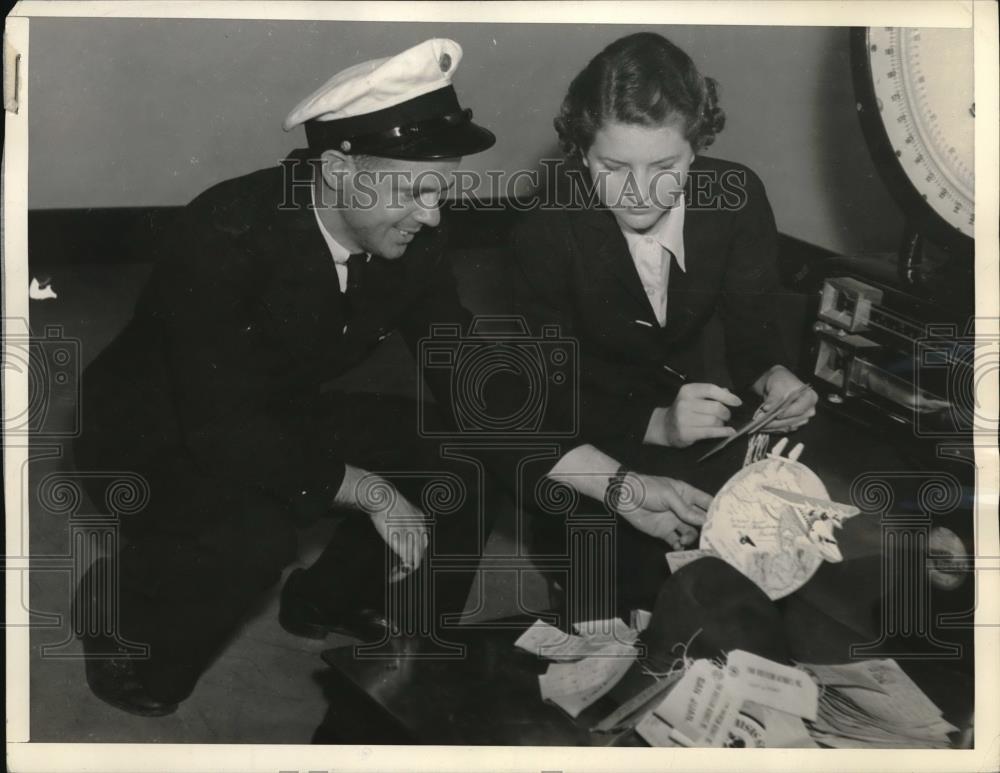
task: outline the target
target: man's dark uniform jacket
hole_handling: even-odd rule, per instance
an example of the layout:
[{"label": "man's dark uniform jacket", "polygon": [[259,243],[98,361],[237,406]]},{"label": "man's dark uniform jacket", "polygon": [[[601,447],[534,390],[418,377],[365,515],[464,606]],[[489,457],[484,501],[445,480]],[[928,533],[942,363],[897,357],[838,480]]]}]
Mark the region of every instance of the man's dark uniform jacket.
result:
[{"label": "man's dark uniform jacket", "polygon": [[[361,363],[387,335],[401,334],[414,352],[433,322],[466,325],[470,318],[459,302],[440,228],[423,228],[399,260],[352,258],[347,294],[341,292],[335,264],[311,208],[305,165],[297,166],[295,186],[280,166],[217,184],[190,203],[157,251],[154,270],[125,329],[84,373],[82,405],[84,429],[75,446],[76,465],[83,470],[132,470],[145,476],[151,488],[150,502],[140,513],[122,518],[126,547],[120,551],[121,631],[126,640],[151,644],[151,658],[141,663],[147,688],[163,700],[182,700],[245,612],[295,557],[295,525],[332,507],[347,463],[375,472],[446,469],[435,443],[418,437],[416,402],[326,391],[323,385]],[[324,604],[375,607],[384,602],[385,546],[363,514],[346,519],[319,560],[308,570]],[[478,513],[474,479],[464,508],[437,522],[433,550],[468,555],[493,512]],[[452,571],[434,587],[455,586],[449,603],[460,611],[473,574],[460,581]],[[498,394],[517,403],[526,396],[510,384]],[[420,491],[405,490],[406,479],[396,486],[420,507]]]},{"label": "man's dark uniform jacket", "polygon": [[[647,297],[621,229],[610,210],[599,206],[565,207],[532,213],[515,230],[513,241],[515,307],[534,325],[559,324],[564,335],[577,338],[581,365],[581,421],[585,435],[599,441],[641,443],[654,406],[671,405],[681,382],[673,373],[682,373],[690,384],[707,379],[703,332],[715,313],[724,325],[726,361],[734,386],[740,392],[771,366],[785,363],[775,300],[780,290],[776,263],[777,237],[774,218],[760,179],[744,165],[699,156],[692,164],[685,189],[685,272],[674,261],[669,276],[666,325],[661,328]],[[561,191],[562,203],[571,201],[571,190]]]},{"label": "man's dark uniform jacket", "polygon": [[[126,329],[86,372],[84,408],[94,431],[84,439],[89,456],[139,464],[169,447],[189,450],[204,473],[261,488],[282,499],[318,501],[328,508],[342,481],[344,460],[335,453],[335,440],[311,419],[310,407],[320,398],[322,385],[362,362],[386,336],[398,330],[415,352],[417,340],[428,334],[428,322],[467,322],[446,257],[442,229],[422,229],[400,260],[373,259],[365,265],[361,297],[348,299],[340,290],[335,265],[319,229],[307,186],[286,184],[281,166],[217,184],[191,202],[156,256],[156,266]],[[300,165],[293,172],[301,178],[306,166]]]}]

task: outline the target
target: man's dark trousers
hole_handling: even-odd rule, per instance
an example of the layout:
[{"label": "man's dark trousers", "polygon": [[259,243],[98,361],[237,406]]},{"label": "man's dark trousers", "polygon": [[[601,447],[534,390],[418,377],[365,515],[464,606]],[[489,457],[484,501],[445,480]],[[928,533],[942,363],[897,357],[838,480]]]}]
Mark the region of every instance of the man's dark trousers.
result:
[{"label": "man's dark trousers", "polygon": [[[296,557],[296,529],[303,521],[290,505],[262,491],[202,473],[185,450],[165,448],[150,459],[120,458],[118,469],[135,471],[145,476],[152,494],[145,510],[122,519],[121,530],[126,541],[119,554],[119,635],[128,641],[150,645],[150,657],[139,664],[139,673],[149,693],[162,701],[181,701],[191,693],[198,679],[243,620]],[[419,436],[417,403],[403,398],[366,394],[327,393],[311,410],[310,419],[323,426],[345,462],[370,472],[381,473],[417,508],[427,507],[421,496],[429,482],[447,477],[457,498],[434,517],[432,544],[424,561],[433,564],[434,556],[478,556],[492,526],[493,508],[478,507],[479,471],[475,465],[440,457],[440,441]],[[326,610],[383,609],[386,595],[387,547],[363,512],[351,512],[337,528],[323,556],[306,572],[306,588]],[[435,622],[445,613],[461,613],[476,572],[470,570],[433,573]],[[77,469],[91,469],[85,433],[77,448]],[[420,573],[400,582],[421,582]],[[106,456],[99,469],[109,469]]]}]

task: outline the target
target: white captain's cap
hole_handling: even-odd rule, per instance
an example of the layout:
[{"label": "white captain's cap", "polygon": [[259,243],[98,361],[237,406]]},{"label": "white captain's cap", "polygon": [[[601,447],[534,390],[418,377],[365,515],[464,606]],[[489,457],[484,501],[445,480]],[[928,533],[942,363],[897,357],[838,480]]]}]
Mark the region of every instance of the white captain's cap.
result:
[{"label": "white captain's cap", "polygon": [[368,61],[339,72],[295,107],[282,124],[286,131],[303,123],[310,148],[317,151],[335,149],[345,152],[418,160],[457,157],[484,150],[495,144],[495,135],[472,122],[472,111],[461,107],[451,81],[462,58],[462,47],[449,39],[431,39],[392,57]]}]

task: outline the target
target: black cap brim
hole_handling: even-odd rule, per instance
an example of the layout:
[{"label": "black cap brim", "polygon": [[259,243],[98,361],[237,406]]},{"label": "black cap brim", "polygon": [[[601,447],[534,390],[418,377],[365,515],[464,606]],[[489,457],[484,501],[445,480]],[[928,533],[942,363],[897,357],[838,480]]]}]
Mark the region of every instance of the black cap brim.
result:
[{"label": "black cap brim", "polygon": [[472,110],[461,108],[453,87],[450,85],[380,110],[346,118],[328,121],[310,120],[305,125],[307,140],[312,151],[335,149],[345,153],[370,155],[388,158],[412,160],[431,160],[460,157],[484,151],[496,144],[495,134],[472,122]]},{"label": "black cap brim", "polygon": [[379,145],[359,147],[355,152],[387,158],[407,160],[436,160],[461,157],[475,154],[487,150],[496,143],[496,136],[490,131],[470,121],[460,125],[442,128],[418,137],[407,138]]}]

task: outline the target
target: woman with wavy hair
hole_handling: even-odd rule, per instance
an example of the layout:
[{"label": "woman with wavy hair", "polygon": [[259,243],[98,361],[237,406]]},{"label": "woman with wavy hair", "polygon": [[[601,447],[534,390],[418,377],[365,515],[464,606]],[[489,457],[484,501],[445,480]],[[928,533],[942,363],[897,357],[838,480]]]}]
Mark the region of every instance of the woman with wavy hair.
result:
[{"label": "woman with wavy hair", "polygon": [[[578,344],[580,367],[579,399],[571,401],[587,436],[599,447],[627,466],[648,455],[643,445],[683,449],[695,443],[732,436],[731,410],[755,395],[769,408],[803,384],[790,368],[780,340],[775,294],[780,291],[776,260],[778,232],[761,180],[747,166],[702,155],[725,125],[715,80],[703,76],[686,53],[657,33],[643,32],[619,39],[600,52],[572,81],[554,126],[579,186],[567,200],[561,195],[525,216],[515,229],[512,243],[515,305],[535,330],[554,324]],[[815,413],[816,394],[808,389],[785,407],[770,429],[781,432],[801,428]],[[706,352],[706,330],[714,316],[722,322],[726,368],[711,370]],[[691,453],[667,452],[680,472]],[[728,371],[729,385],[721,383],[717,370]]]}]

